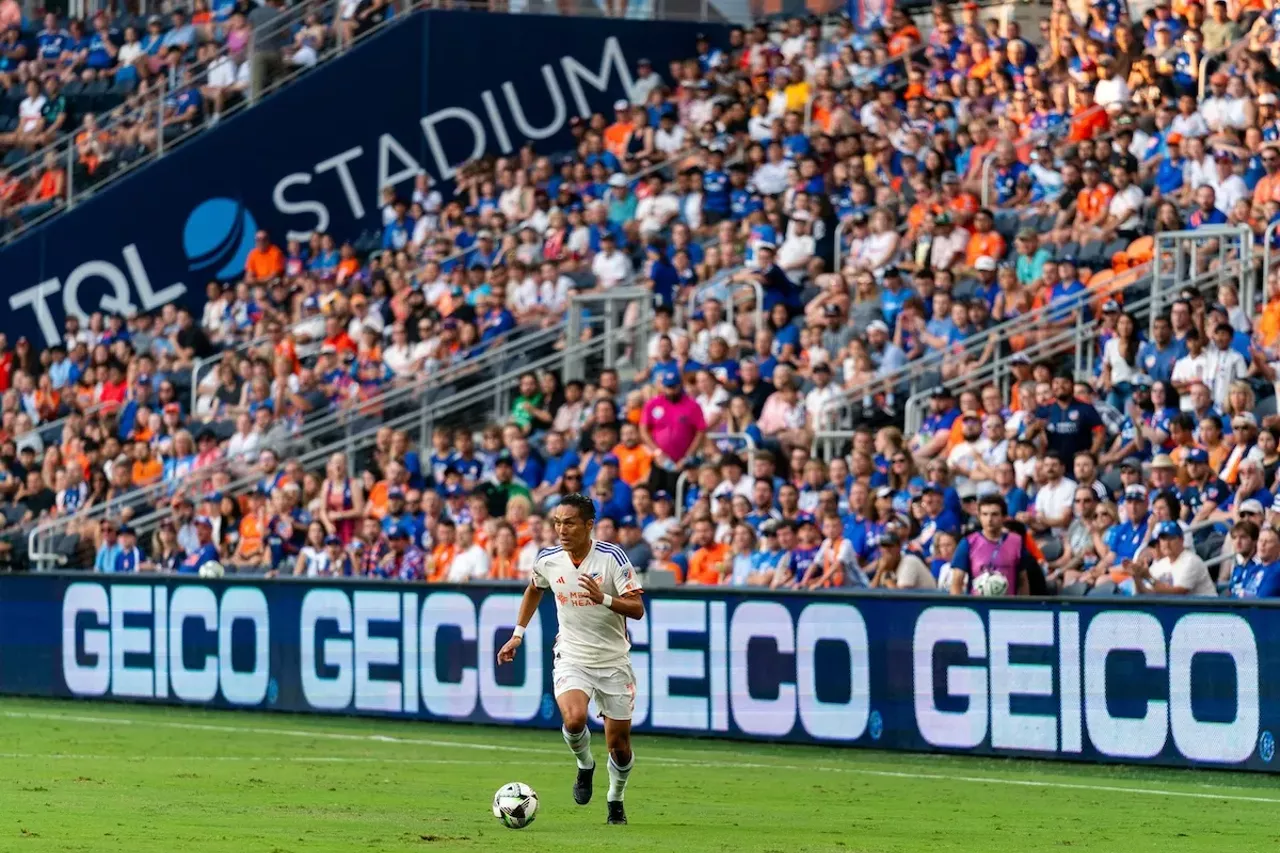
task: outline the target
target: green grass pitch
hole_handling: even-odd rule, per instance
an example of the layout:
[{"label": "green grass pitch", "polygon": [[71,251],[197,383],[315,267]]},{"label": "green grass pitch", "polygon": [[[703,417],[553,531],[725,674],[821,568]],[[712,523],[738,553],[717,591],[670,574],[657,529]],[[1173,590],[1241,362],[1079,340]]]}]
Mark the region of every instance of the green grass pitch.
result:
[{"label": "green grass pitch", "polygon": [[[606,827],[603,737],[593,738],[597,760],[596,799],[585,808],[574,805],[570,792],[575,766],[558,733],[435,724],[11,699],[0,701],[0,851],[319,853],[346,851],[776,851],[780,853],[811,851],[975,851],[1270,851],[1280,844],[1280,778],[1255,775],[1108,767],[691,740],[638,735],[634,743],[637,761],[627,793],[629,827]],[[504,829],[490,814],[492,793],[508,780],[528,782],[541,796],[537,821],[522,832]]]}]

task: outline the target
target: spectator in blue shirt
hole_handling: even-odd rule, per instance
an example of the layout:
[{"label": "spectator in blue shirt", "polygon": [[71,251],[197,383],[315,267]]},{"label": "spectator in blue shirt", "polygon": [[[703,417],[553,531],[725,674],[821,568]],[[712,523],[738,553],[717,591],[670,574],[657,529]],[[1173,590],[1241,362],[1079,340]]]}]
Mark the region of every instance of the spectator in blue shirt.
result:
[{"label": "spectator in blue shirt", "polygon": [[383,232],[382,249],[387,250],[399,250],[405,248],[411,240],[414,228],[414,222],[407,217],[407,207],[403,199],[397,199],[394,205],[394,218],[385,225]]},{"label": "spectator in blue shirt", "polygon": [[135,573],[139,571],[144,559],[142,552],[137,546],[137,539],[136,532],[127,525],[121,525],[118,529],[119,552],[115,558],[114,573]]},{"label": "spectator in blue shirt", "polygon": [[118,560],[123,550],[118,537],[119,528],[114,522],[104,521],[100,523],[101,541],[95,556],[94,569],[95,573],[115,573]]},{"label": "spectator in blue shirt", "polygon": [[1185,342],[1175,340],[1169,316],[1163,315],[1155,319],[1153,326],[1153,338],[1140,346],[1137,357],[1139,366],[1151,380],[1169,383],[1173,368],[1178,359],[1187,354]]},{"label": "spectator in blue shirt", "polygon": [[1196,190],[1197,209],[1192,212],[1188,218],[1188,225],[1193,229],[1209,226],[1226,224],[1228,220],[1227,216],[1216,207],[1216,193],[1212,186],[1206,184]]},{"label": "spectator in blue shirt", "polygon": [[175,9],[172,14],[172,25],[168,32],[164,34],[161,44],[162,48],[166,50],[172,47],[178,47],[185,51],[195,43],[195,31],[193,26],[188,22],[184,11],[180,9]]}]

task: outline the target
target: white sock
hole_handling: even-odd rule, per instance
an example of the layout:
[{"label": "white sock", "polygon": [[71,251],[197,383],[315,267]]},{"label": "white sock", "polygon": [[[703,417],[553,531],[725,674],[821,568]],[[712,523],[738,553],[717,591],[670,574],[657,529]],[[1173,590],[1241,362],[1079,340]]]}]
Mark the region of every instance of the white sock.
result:
[{"label": "white sock", "polygon": [[571,733],[562,726],[562,733],[565,741],[576,757],[578,769],[589,769],[595,767],[595,762],[590,750],[590,729],[585,726],[579,733]]},{"label": "white sock", "polygon": [[624,797],[624,793],[630,773],[634,765],[634,755],[625,767],[618,767],[610,753],[608,764],[608,771],[610,782],[607,797],[607,802],[622,801]]}]

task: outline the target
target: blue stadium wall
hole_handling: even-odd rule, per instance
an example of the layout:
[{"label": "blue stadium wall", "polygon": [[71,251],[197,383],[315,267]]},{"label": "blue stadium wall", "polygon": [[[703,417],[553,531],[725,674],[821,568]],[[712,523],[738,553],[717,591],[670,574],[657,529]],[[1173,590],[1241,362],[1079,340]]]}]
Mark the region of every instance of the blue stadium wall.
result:
[{"label": "blue stadium wall", "polygon": [[[647,617],[629,624],[637,682],[636,725],[639,731],[853,747],[1272,771],[1280,708],[1280,610],[1267,605],[1167,604],[956,601],[942,596],[784,596],[774,599],[731,593],[667,591],[647,596]],[[496,667],[495,652],[509,636],[521,595],[515,586],[403,587],[356,582],[196,581],[63,574],[0,577],[0,694],[70,697],[554,728],[559,725],[551,684],[554,601],[546,597],[514,666]]]},{"label": "blue stadium wall", "polygon": [[419,168],[448,183],[461,163],[481,154],[511,153],[530,141],[545,153],[570,149],[569,118],[603,111],[611,116],[612,102],[628,94],[636,61],[645,56],[664,71],[670,60],[691,56],[697,31],[720,32],[714,24],[618,21],[431,11],[416,13],[269,98],[111,186],[0,251],[0,294],[10,310],[0,313],[0,332],[31,335],[36,343],[58,343],[66,313],[148,311],[175,300],[199,309],[208,280],[230,278],[242,268],[257,228],[267,228],[277,240],[322,228],[342,240],[380,226],[379,187],[390,182],[407,192]]}]

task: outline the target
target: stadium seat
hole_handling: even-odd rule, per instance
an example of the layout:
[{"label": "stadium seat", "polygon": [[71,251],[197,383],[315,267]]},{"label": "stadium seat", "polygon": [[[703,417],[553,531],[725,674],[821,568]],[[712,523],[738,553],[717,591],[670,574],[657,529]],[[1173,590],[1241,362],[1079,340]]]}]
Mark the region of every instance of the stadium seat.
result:
[{"label": "stadium seat", "polygon": [[668,570],[649,570],[644,575],[644,584],[647,589],[657,589],[674,587],[678,585],[678,581],[675,572]]},{"label": "stadium seat", "polygon": [[1138,238],[1128,245],[1126,253],[1129,257],[1131,265],[1145,263],[1151,260],[1154,254],[1154,238],[1148,234]]}]

